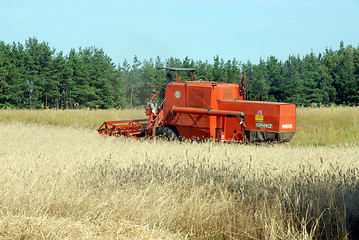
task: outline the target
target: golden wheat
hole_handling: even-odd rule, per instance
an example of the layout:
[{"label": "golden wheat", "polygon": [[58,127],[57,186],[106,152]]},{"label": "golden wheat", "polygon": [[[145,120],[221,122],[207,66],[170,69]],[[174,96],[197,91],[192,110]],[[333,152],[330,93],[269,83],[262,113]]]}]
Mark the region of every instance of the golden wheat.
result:
[{"label": "golden wheat", "polygon": [[145,110],[141,108],[137,109],[126,109],[118,110],[114,109],[108,110],[74,110],[70,109],[66,110],[39,110],[17,109],[0,109],[0,122],[10,122],[15,121],[29,123],[35,123],[55,125],[62,126],[69,126],[93,129],[94,130],[98,128],[102,123],[106,121],[119,120],[142,119],[146,119]]},{"label": "golden wheat", "polygon": [[[314,145],[325,146],[342,145],[359,146],[359,107],[333,107],[307,108],[299,107],[297,110],[297,130],[290,144],[294,146],[299,145]],[[138,119],[144,119],[146,118],[144,109],[100,110],[16,110],[0,109],[0,122],[9,122],[16,121],[55,125],[62,126],[69,126],[85,128],[96,130],[104,121]]]},{"label": "golden wheat", "polygon": [[69,127],[18,123],[0,123],[0,238],[11,239],[181,239],[279,239],[346,238],[350,231],[358,227],[359,211],[359,188],[358,183],[359,147],[335,147],[245,146],[247,145],[190,142],[136,141],[124,138],[103,138],[93,130]]}]

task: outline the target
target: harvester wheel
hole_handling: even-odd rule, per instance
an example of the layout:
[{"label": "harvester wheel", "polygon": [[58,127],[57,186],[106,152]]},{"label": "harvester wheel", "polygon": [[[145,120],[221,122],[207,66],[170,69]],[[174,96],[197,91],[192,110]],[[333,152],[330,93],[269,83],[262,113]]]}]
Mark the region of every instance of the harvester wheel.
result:
[{"label": "harvester wheel", "polygon": [[170,141],[178,140],[178,136],[177,134],[174,130],[167,126],[161,126],[163,127],[158,127],[156,130],[156,136],[161,137],[163,137]]}]

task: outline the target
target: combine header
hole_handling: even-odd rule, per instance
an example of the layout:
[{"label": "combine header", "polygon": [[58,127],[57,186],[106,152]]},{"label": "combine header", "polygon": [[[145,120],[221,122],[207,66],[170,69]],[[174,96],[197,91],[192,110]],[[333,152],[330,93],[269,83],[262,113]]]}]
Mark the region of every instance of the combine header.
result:
[{"label": "combine header", "polygon": [[[295,133],[296,127],[296,104],[251,101],[244,100],[246,79],[244,76],[240,84],[219,83],[204,81],[196,81],[195,69],[185,68],[159,68],[172,71],[176,81],[168,83],[165,88],[165,92],[164,97],[160,98],[156,92],[153,93],[147,105],[146,114],[149,119],[104,122],[98,130],[98,133],[113,136],[128,136],[133,138],[162,136],[170,140],[175,140],[181,138],[185,138],[202,140],[207,139],[213,139],[221,141],[254,142],[276,141],[277,142],[289,142]],[[188,71],[192,72],[192,81],[182,81],[177,75],[177,71]]]}]

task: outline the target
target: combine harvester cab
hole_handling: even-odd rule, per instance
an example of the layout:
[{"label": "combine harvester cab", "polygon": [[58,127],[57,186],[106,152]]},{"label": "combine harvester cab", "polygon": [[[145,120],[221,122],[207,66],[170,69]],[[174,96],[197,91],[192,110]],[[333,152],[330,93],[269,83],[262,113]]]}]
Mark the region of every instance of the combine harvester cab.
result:
[{"label": "combine harvester cab", "polygon": [[[167,84],[164,98],[159,105],[157,101],[158,95],[154,93],[149,102],[146,110],[147,120],[137,120],[105,122],[97,131],[101,134],[120,136],[129,136],[135,138],[141,136],[145,136],[153,138],[157,135],[163,135],[170,140],[181,138],[198,139],[198,140],[213,139],[223,142],[266,142],[270,141],[281,142],[289,142],[295,133],[296,127],[296,104],[251,101],[245,101],[245,85],[246,79],[242,77],[242,82],[238,84],[219,83],[204,81],[196,81],[195,69],[181,68],[162,68],[173,72],[177,81]],[[192,72],[192,81],[182,81],[177,75],[177,71],[188,71]]]}]

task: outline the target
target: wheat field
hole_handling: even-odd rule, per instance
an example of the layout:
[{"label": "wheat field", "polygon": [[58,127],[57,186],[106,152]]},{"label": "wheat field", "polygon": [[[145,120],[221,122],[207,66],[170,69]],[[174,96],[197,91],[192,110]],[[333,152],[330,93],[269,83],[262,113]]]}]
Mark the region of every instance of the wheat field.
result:
[{"label": "wheat field", "polygon": [[[299,145],[302,146],[310,145],[319,146],[339,146],[343,145],[350,146],[359,146],[359,107],[344,107],[338,106],[336,107],[306,108],[301,107],[297,108],[297,131],[289,145],[295,146]],[[137,119],[146,119],[145,110],[141,108],[136,109],[126,109],[118,110],[114,109],[106,110],[40,110],[0,109],[0,122],[14,122],[35,123],[60,126],[71,126],[77,128],[85,128],[95,130],[105,121]]]},{"label": "wheat field", "polygon": [[309,146],[221,144],[214,142],[170,142],[155,140],[136,141],[124,138],[104,138],[91,128],[12,121],[0,121],[0,239],[287,239],[344,239],[358,237],[359,221],[359,147],[355,145],[329,146]]}]

